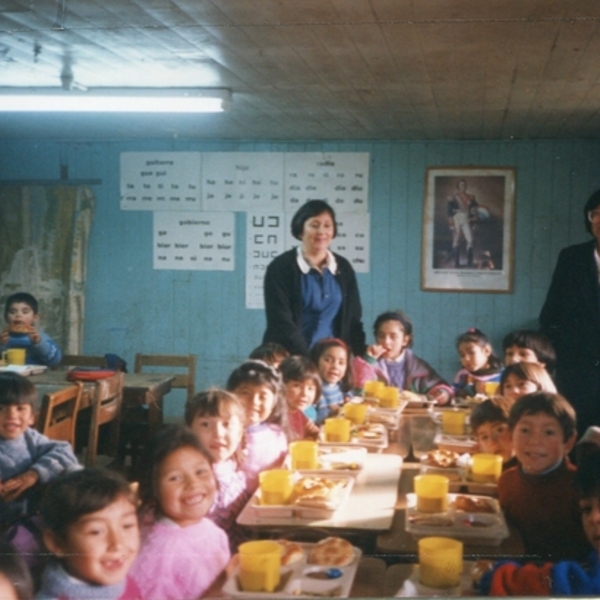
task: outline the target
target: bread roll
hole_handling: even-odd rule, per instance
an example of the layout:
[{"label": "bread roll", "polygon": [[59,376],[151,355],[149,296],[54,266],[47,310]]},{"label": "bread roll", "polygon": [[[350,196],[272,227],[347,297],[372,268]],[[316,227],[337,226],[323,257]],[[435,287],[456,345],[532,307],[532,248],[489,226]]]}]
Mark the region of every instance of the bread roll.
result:
[{"label": "bread roll", "polygon": [[337,537],[328,537],[318,542],[310,551],[307,562],[311,564],[323,566],[332,566],[341,567],[350,565],[355,560],[355,554],[353,546],[347,540]]}]

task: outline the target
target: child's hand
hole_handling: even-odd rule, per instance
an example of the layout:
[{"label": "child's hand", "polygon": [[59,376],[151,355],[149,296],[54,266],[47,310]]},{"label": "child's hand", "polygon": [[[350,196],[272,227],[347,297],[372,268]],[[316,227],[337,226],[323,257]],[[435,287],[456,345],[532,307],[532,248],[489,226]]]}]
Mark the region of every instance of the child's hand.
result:
[{"label": "child's hand", "polygon": [[438,388],[439,389],[434,389],[430,391],[427,395],[431,399],[436,401],[437,405],[444,405],[449,403],[451,398],[449,393],[446,390]]},{"label": "child's hand", "polygon": [[39,479],[39,475],[35,470],[30,470],[18,476],[10,479],[3,483],[0,492],[5,501],[9,502],[15,500],[25,491],[36,484]]},{"label": "child's hand", "polygon": [[10,330],[6,329],[1,332],[0,333],[0,345],[5,345],[8,343],[9,337],[9,331]]},{"label": "child's hand", "polygon": [[377,359],[381,357],[386,351],[386,350],[383,346],[379,345],[369,345],[366,350],[367,354],[373,358]]},{"label": "child's hand", "polygon": [[40,343],[41,342],[41,338],[40,334],[34,325],[32,325],[29,330],[28,335],[32,343],[32,344],[36,345]]}]

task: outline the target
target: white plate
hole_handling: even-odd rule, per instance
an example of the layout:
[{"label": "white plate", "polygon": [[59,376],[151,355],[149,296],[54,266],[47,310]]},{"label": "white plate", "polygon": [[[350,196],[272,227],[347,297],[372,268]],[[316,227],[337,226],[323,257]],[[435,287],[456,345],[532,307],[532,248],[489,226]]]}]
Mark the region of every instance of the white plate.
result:
[{"label": "white plate", "polygon": [[354,547],[355,558],[351,564],[345,567],[334,567],[341,571],[341,577],[330,579],[325,578],[324,574],[331,567],[307,564],[308,552],[315,544],[300,544],[305,550],[305,557],[296,564],[281,568],[281,578],[279,586],[271,593],[265,592],[247,592],[242,590],[239,581],[239,566],[223,586],[223,591],[227,596],[249,598],[291,598],[320,596],[327,597],[348,597],[353,584],[357,569],[362,553],[359,548]]},{"label": "white plate", "polygon": [[405,529],[417,539],[429,536],[441,536],[459,539],[472,544],[495,546],[499,545],[509,534],[505,519],[497,500],[486,496],[466,495],[470,498],[488,503],[493,508],[493,513],[475,512],[466,512],[456,509],[454,505],[456,497],[467,494],[448,494],[449,507],[447,511],[439,513],[424,513],[416,510],[416,494],[411,493],[407,495],[407,507],[405,513]]},{"label": "white plate", "polygon": [[[249,500],[249,506],[257,517],[266,518],[295,518],[311,520],[328,519],[332,517],[334,513],[343,507],[347,503],[349,496],[354,484],[354,478],[350,476],[339,474],[334,475],[328,475],[326,479],[343,482],[344,484],[334,503],[327,507],[317,507],[305,505],[298,503],[286,505],[260,505],[261,494],[260,487],[257,491]],[[304,475],[296,472],[297,477],[296,481]],[[308,477],[315,477],[312,474]]]},{"label": "white plate", "polygon": [[48,367],[44,365],[12,365],[10,364],[5,366],[0,367],[0,372],[15,372],[21,375],[26,376],[40,374],[46,371]]},{"label": "white plate", "polygon": [[434,597],[457,597],[474,595],[472,584],[471,572],[475,563],[472,561],[463,561],[463,571],[458,585],[454,587],[445,589],[429,587],[421,583],[419,579],[419,566],[415,565],[410,577],[404,583],[395,595],[395,597],[425,597],[429,598]]}]

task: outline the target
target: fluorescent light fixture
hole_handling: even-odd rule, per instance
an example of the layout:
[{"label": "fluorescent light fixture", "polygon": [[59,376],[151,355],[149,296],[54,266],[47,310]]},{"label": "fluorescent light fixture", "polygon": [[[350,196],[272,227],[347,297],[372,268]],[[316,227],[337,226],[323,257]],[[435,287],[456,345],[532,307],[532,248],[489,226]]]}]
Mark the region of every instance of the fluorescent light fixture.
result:
[{"label": "fluorescent light fixture", "polygon": [[60,88],[16,88],[0,87],[0,112],[80,112],[143,113],[188,113],[221,112],[229,109],[231,105],[231,93],[229,89],[189,88],[91,88],[86,91],[74,90],[67,91]]}]

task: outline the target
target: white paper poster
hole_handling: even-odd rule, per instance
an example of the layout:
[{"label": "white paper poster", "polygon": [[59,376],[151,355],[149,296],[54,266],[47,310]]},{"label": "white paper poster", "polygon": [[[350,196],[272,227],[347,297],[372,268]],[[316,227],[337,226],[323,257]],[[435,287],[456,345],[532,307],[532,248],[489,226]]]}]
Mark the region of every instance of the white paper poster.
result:
[{"label": "white paper poster", "polygon": [[146,153],[122,153],[120,168],[120,207],[124,210],[152,210],[181,211],[200,210],[202,206],[201,201],[201,153],[187,152],[150,152]]},{"label": "white paper poster", "polygon": [[[352,214],[336,213],[337,236],[333,240],[330,246],[331,251],[340,254],[349,261],[357,273],[368,273],[370,268],[370,214]],[[290,230],[293,215],[286,212],[285,219],[285,250],[299,245],[301,242],[293,237]]]},{"label": "white paper poster", "polygon": [[309,199],[323,199],[332,205],[336,213],[349,212],[368,213],[369,153],[285,153],[285,182],[284,211],[294,212]]},{"label": "white paper poster", "polygon": [[283,206],[283,153],[265,153],[261,152],[231,153],[203,153],[203,176],[204,209],[211,211],[241,211],[262,210],[281,211]]},{"label": "white paper poster", "polygon": [[217,270],[234,271],[234,259],[235,221],[233,213],[212,213],[200,212],[180,213],[158,211],[154,213],[154,269]]},{"label": "white paper poster", "polygon": [[275,213],[264,211],[248,212],[246,227],[247,236],[246,261],[246,308],[253,309],[264,309],[263,282],[266,268],[273,259],[284,251],[284,217],[282,212]]}]

